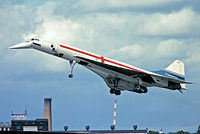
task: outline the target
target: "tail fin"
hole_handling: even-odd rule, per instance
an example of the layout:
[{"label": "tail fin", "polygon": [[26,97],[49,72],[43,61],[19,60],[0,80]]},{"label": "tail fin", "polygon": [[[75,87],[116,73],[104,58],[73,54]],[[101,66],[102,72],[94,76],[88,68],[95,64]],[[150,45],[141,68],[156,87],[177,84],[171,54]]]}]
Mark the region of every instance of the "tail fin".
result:
[{"label": "tail fin", "polygon": [[[180,76],[184,78],[185,80],[185,76],[184,63],[182,61],[176,60],[166,68],[165,69],[165,70]],[[186,84],[181,84],[182,89],[187,89],[185,85]]]},{"label": "tail fin", "polygon": [[166,68],[164,69],[166,70],[174,73],[180,75],[185,76],[184,65],[184,63],[182,61],[176,60]]}]

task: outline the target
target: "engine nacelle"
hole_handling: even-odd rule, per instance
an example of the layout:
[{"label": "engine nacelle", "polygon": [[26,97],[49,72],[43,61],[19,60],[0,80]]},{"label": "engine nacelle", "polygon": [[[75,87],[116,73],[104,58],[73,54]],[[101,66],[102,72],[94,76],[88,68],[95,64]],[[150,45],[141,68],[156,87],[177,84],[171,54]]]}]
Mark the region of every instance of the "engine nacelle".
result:
[{"label": "engine nacelle", "polygon": [[180,89],[181,89],[181,87],[180,83],[169,82],[168,84],[168,88],[173,90]]},{"label": "engine nacelle", "polygon": [[142,86],[139,87],[141,88],[135,87],[133,88],[133,92],[140,93],[147,93],[148,91],[148,89],[146,87]]}]

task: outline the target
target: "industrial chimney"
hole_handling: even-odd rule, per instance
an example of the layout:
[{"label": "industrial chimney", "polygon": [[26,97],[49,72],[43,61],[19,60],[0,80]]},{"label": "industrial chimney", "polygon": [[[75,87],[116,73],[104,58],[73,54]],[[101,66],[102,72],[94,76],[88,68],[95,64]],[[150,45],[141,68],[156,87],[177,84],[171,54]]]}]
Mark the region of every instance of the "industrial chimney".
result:
[{"label": "industrial chimney", "polygon": [[52,129],[52,119],[51,106],[51,98],[44,98],[44,119],[48,119],[48,131],[51,131]]}]

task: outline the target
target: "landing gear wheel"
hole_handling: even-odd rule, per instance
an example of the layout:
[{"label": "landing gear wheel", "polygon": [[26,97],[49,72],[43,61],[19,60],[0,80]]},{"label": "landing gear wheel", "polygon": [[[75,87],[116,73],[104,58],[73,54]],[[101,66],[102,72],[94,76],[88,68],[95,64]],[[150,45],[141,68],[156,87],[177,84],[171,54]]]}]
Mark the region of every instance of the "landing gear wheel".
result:
[{"label": "landing gear wheel", "polygon": [[110,89],[110,93],[113,94],[115,94],[115,89]]},{"label": "landing gear wheel", "polygon": [[73,78],[73,74],[69,74],[69,78]]},{"label": "landing gear wheel", "polygon": [[115,93],[115,95],[120,95],[121,93],[121,91],[120,90],[116,90]]}]

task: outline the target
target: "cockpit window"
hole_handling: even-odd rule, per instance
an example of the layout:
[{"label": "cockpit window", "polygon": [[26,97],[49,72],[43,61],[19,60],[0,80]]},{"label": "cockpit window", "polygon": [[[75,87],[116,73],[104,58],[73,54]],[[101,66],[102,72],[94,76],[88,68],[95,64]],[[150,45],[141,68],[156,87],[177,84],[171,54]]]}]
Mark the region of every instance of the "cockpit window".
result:
[{"label": "cockpit window", "polygon": [[34,42],[32,43],[37,46],[41,46],[42,45]]}]

